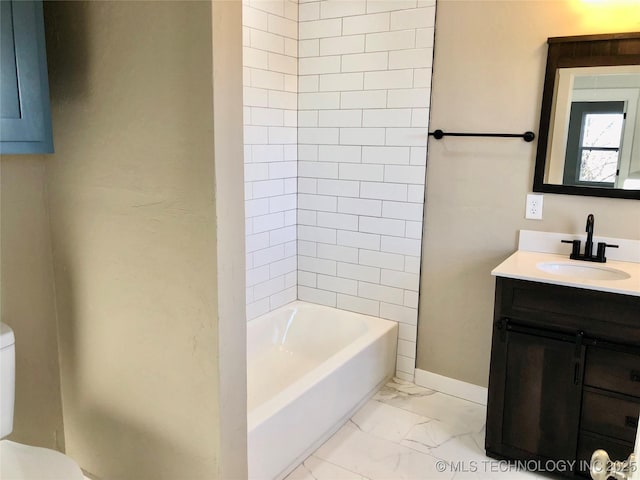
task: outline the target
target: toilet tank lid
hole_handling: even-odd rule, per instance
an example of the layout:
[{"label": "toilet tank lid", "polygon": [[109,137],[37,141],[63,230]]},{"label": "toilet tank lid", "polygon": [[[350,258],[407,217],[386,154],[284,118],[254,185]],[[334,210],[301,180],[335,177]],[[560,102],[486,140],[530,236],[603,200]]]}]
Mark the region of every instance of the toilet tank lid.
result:
[{"label": "toilet tank lid", "polygon": [[4,323],[0,322],[0,348],[4,348],[12,345],[15,343],[15,339],[13,331],[9,326]]}]

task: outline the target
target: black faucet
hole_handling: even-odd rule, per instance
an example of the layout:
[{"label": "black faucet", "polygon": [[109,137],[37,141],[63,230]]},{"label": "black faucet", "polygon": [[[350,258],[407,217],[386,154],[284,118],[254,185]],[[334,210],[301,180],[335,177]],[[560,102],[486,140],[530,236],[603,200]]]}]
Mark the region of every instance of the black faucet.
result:
[{"label": "black faucet", "polygon": [[606,244],[606,242],[598,242],[597,247],[597,254],[593,256],[593,242],[594,220],[594,214],[588,214],[585,229],[587,235],[584,254],[580,253],[581,240],[561,240],[562,243],[568,243],[572,244],[572,252],[569,259],[588,261],[601,263],[605,263],[606,261],[605,253],[606,247],[618,248],[618,245],[614,245]]}]

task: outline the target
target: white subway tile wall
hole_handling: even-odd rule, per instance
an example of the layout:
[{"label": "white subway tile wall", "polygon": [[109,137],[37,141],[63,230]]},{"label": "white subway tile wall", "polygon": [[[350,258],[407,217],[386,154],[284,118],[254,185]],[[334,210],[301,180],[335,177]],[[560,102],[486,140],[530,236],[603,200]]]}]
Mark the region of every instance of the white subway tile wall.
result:
[{"label": "white subway tile wall", "polygon": [[[430,89],[435,12],[435,0],[301,0],[299,5],[298,136],[298,203],[297,207],[298,297],[304,300],[399,321],[397,376],[412,381],[414,373],[418,296]],[[263,140],[268,132],[250,130],[251,141]],[[251,56],[251,61],[265,63],[263,57]]]},{"label": "white subway tile wall", "polygon": [[297,182],[298,106],[298,0],[243,0],[243,27],[245,182],[245,202],[247,269],[246,302],[248,320],[297,299]]},{"label": "white subway tile wall", "polygon": [[435,0],[243,0],[246,246],[247,250],[247,315],[249,320],[298,298],[303,300],[399,321],[397,376],[412,381],[414,372],[420,260],[435,7]]}]

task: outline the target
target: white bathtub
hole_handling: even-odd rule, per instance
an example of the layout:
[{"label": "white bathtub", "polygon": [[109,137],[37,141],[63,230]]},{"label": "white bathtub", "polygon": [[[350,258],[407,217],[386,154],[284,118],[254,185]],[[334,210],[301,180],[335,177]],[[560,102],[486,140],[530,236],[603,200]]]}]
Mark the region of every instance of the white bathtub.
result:
[{"label": "white bathtub", "polygon": [[248,406],[248,457],[249,479],[269,480],[283,477],[339,428],[363,402],[395,371],[397,326],[395,322],[318,305],[301,302],[293,302],[270,313],[250,321],[247,328]]}]

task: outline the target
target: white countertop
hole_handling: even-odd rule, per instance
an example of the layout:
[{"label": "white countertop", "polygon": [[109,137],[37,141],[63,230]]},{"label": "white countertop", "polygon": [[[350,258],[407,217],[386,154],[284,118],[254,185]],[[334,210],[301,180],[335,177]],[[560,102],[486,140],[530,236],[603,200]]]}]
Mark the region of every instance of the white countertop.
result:
[{"label": "white countertop", "polygon": [[[607,260],[605,264],[587,262],[579,260],[570,260],[568,254],[558,254],[518,250],[494,269],[491,273],[495,276],[540,282],[544,283],[595,290],[606,292],[640,296],[640,263]],[[570,263],[582,266],[597,266],[601,268],[611,268],[624,271],[630,278],[611,280],[600,280],[549,273],[537,268],[538,263]]]}]

